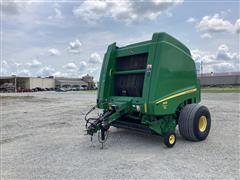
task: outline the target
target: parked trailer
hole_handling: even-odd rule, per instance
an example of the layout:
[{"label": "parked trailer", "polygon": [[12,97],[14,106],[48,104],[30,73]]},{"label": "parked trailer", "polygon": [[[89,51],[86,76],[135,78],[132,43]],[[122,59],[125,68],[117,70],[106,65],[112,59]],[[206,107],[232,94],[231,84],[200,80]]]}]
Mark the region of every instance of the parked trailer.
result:
[{"label": "parked trailer", "polygon": [[[176,136],[175,132],[177,124],[182,137],[188,140],[195,141],[200,141],[206,139],[209,133],[211,124],[211,117],[208,108],[199,104],[201,99],[200,92],[200,84],[197,78],[195,64],[187,47],[171,36],[166,33],[154,33],[151,40],[133,44],[122,47],[117,47],[115,42],[109,46],[103,60],[100,78],[97,100],[97,105],[90,110],[85,117],[86,123],[87,134],[92,135],[97,132],[99,133],[99,140],[102,144],[106,141],[109,127],[114,126],[118,128],[124,128],[148,132],[162,136],[166,147],[173,147],[176,141]],[[87,118],[88,114],[96,108],[103,109],[103,113],[97,118]]]}]

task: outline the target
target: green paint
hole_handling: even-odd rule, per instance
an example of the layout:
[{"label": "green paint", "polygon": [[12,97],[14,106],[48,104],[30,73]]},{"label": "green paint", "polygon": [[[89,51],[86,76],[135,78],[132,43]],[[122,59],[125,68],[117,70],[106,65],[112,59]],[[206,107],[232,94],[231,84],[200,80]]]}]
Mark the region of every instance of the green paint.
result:
[{"label": "green paint", "polygon": [[[111,106],[117,107],[118,110],[111,116],[106,119],[106,123],[111,123],[126,114],[134,115],[141,119],[141,123],[146,125],[158,134],[163,135],[170,131],[174,131],[177,124],[177,119],[176,110],[183,107],[187,104],[194,103],[198,103],[200,100],[200,90],[199,81],[197,80],[195,64],[188,48],[176,39],[165,33],[154,33],[152,39],[152,40],[129,45],[124,47],[117,47],[115,43],[110,45],[104,57],[99,83],[98,96],[98,107],[107,111],[110,105]],[[114,94],[114,76],[117,74],[144,74],[144,81],[142,97],[116,96]],[[147,65],[151,65],[152,67],[151,71],[147,72],[147,69],[128,70],[122,71],[116,71],[116,58],[120,57],[133,55],[142,53],[148,53]],[[141,108],[140,112],[136,115],[136,105],[139,105]],[[166,101],[158,103],[161,99],[167,99]],[[188,93],[184,93],[190,91],[195,88],[195,91]]]}]

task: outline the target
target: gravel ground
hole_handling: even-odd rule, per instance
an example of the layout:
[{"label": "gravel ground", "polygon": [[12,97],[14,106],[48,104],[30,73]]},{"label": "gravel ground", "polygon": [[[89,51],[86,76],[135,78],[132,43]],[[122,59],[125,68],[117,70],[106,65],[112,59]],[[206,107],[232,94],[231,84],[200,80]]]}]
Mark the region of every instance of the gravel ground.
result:
[{"label": "gravel ground", "polygon": [[239,98],[240,94],[235,93],[224,93],[218,94],[208,93],[202,94],[202,104],[208,106],[212,115],[212,126],[211,131],[206,141],[200,142],[191,142],[183,140],[177,131],[177,144],[171,149],[165,147],[160,137],[152,136],[115,128],[111,127],[108,141],[102,150],[95,135],[92,145],[89,136],[85,136],[83,115],[95,102],[96,94],[92,93],[68,92],[64,93],[46,92],[44,93],[38,93],[11,95],[1,98],[1,137],[0,141],[1,149],[1,179],[88,179],[92,180],[97,179],[207,179],[240,179],[239,164],[239,102]]}]

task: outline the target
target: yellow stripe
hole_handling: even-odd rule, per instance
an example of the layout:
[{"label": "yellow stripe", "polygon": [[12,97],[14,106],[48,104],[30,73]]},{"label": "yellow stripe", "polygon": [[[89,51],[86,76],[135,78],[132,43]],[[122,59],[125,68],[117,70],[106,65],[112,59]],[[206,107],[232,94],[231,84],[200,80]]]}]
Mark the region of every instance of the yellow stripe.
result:
[{"label": "yellow stripe", "polygon": [[155,103],[158,104],[167,100],[180,96],[195,92],[196,91],[198,90],[195,88],[193,89],[192,89],[179,93],[176,94],[168,97],[160,100]]},{"label": "yellow stripe", "polygon": [[147,112],[147,104],[145,102],[144,107],[145,112]]}]

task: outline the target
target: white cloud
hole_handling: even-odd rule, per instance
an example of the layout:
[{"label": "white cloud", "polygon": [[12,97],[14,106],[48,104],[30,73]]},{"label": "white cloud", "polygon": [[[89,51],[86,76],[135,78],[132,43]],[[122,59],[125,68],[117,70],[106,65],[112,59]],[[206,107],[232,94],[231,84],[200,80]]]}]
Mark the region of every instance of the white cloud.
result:
[{"label": "white cloud", "polygon": [[95,52],[91,54],[89,59],[89,63],[94,64],[100,64],[101,63],[101,59],[100,55],[96,52]]},{"label": "white cloud", "polygon": [[43,64],[36,59],[33,59],[32,62],[30,62],[26,63],[26,65],[32,68],[38,68]]},{"label": "white cloud", "polygon": [[224,72],[235,71],[236,68],[235,68],[234,64],[227,62],[220,62],[222,63],[218,63],[213,65],[212,66],[213,71],[210,72]]},{"label": "white cloud", "polygon": [[63,19],[62,13],[60,9],[56,8],[54,8],[54,15],[53,16],[49,16],[48,19],[53,19],[58,20]]},{"label": "white cloud", "polygon": [[238,19],[237,21],[236,19],[235,25],[235,29],[236,33],[240,33],[240,19]]},{"label": "white cloud", "polygon": [[222,11],[220,13],[222,17],[226,17],[230,12],[231,14],[231,9],[226,9],[228,10]]},{"label": "white cloud", "polygon": [[8,72],[8,64],[6,60],[2,60],[4,61],[1,61],[1,67],[0,72],[1,74],[0,75],[9,75]]},{"label": "white cloud", "polygon": [[59,71],[55,72],[51,75],[58,77],[63,77],[64,75]]},{"label": "white cloud", "polygon": [[26,69],[23,69],[19,71],[15,74],[17,75],[22,76],[30,76],[31,75],[30,71]]},{"label": "white cloud", "polygon": [[187,19],[186,22],[191,23],[195,22],[197,20],[195,18],[191,17]]},{"label": "white cloud", "polygon": [[35,59],[30,62],[25,63],[21,63],[17,62],[14,60],[10,60],[6,61],[6,64],[4,70],[4,75],[10,75],[12,74],[20,76],[49,76],[55,73],[55,71],[52,67],[48,66],[46,66],[42,67],[42,63],[40,62],[36,59]]},{"label": "white cloud", "polygon": [[2,62],[2,66],[7,66],[7,64],[8,64],[6,60],[3,60]]},{"label": "white cloud", "polygon": [[18,68],[19,67],[23,64],[15,62],[14,61],[13,65]]},{"label": "white cloud", "polygon": [[204,39],[208,39],[212,38],[212,35],[208,33],[205,33],[201,35],[201,38]]},{"label": "white cloud", "polygon": [[49,49],[48,51],[51,57],[52,56],[60,56],[61,54],[59,50],[54,48]]},{"label": "white cloud", "polygon": [[42,4],[40,3],[42,2],[34,2],[33,4],[33,0],[26,0],[22,1],[12,0],[5,0],[0,2],[0,6],[2,6],[2,8],[5,18],[3,18],[3,21],[7,21],[8,23],[12,23],[14,24],[19,23],[23,23],[24,27],[32,27],[36,22],[36,18],[39,14],[39,9],[40,9],[38,5]]},{"label": "white cloud", "polygon": [[87,67],[87,63],[85,61],[81,61],[79,67],[80,72],[81,71],[85,71]]},{"label": "white cloud", "polygon": [[0,63],[2,63],[2,73],[5,75],[18,74],[19,71],[20,73],[20,70],[25,69],[25,68],[22,63],[19,63],[12,59],[7,61],[5,60],[4,60]]},{"label": "white cloud", "polygon": [[222,60],[237,60],[238,58],[238,57],[237,53],[234,53],[230,52],[228,46],[224,44],[223,44],[219,46],[218,49],[216,56],[217,59]]},{"label": "white cloud", "polygon": [[77,70],[78,68],[76,64],[71,62],[66,64],[62,67],[65,69],[70,70]]},{"label": "white cloud", "polygon": [[82,45],[82,43],[77,39],[74,41],[69,43],[69,44],[68,48],[67,48],[70,53],[80,53],[80,49]]},{"label": "white cloud", "polygon": [[202,56],[204,55],[204,52],[198,49],[193,49],[195,50],[191,50],[191,53],[193,60],[198,61],[200,61]]},{"label": "white cloud", "polygon": [[240,61],[239,54],[235,52],[231,52],[226,44],[221,44],[218,48],[216,52],[214,53],[205,52],[197,49],[191,51],[192,56],[195,61],[195,62],[199,63],[202,62],[203,64],[204,73],[215,72],[222,72],[239,71],[240,69]]},{"label": "white cloud", "polygon": [[55,73],[55,69],[51,67],[47,66],[46,66],[42,68],[37,72],[38,77],[39,76],[44,76],[42,77],[51,76]]},{"label": "white cloud", "polygon": [[230,21],[226,20],[218,15],[220,14],[216,14],[212,16],[204,16],[200,22],[196,25],[196,27],[199,31],[208,32],[234,32],[234,26]]},{"label": "white cloud", "polygon": [[168,17],[172,17],[173,15],[171,12],[167,11],[165,13]]},{"label": "white cloud", "polygon": [[52,75],[56,77],[72,77],[70,78],[75,77],[75,78],[78,77],[80,76],[75,72],[63,72],[65,73],[58,71],[56,73],[55,71]]},{"label": "white cloud", "polygon": [[84,20],[88,22],[96,22],[97,20],[101,20],[102,17],[110,17],[114,19],[115,20],[123,21],[128,24],[134,22],[136,22],[146,20],[151,20],[155,19],[161,14],[167,11],[169,14],[168,10],[177,5],[181,4],[184,0],[171,0],[165,1],[161,0],[137,1],[127,0],[123,1],[101,0],[85,0],[85,1],[78,6],[78,7],[73,9],[73,13],[76,17],[80,17]]}]

